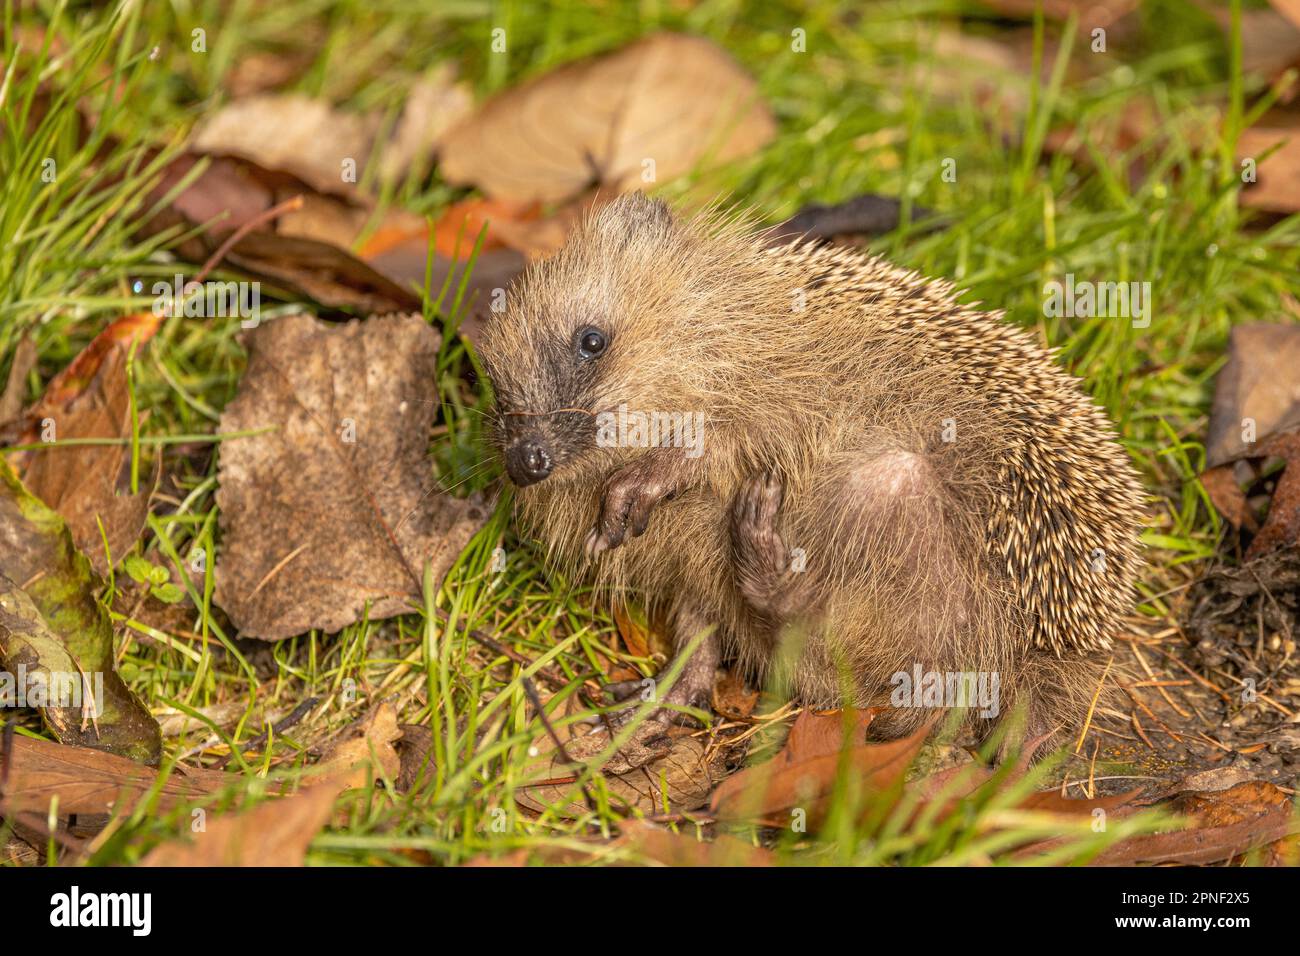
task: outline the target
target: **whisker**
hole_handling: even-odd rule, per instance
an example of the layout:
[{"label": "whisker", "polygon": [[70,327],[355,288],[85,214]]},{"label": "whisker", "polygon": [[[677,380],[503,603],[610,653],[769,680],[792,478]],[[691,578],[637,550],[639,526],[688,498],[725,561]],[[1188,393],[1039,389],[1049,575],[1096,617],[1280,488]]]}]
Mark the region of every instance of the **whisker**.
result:
[{"label": "whisker", "polygon": [[595,417],[599,414],[586,409],[576,408],[561,408],[548,411],[535,412],[529,411],[506,411],[501,414],[509,416],[524,416],[531,417],[546,416],[563,413],[579,413]]}]

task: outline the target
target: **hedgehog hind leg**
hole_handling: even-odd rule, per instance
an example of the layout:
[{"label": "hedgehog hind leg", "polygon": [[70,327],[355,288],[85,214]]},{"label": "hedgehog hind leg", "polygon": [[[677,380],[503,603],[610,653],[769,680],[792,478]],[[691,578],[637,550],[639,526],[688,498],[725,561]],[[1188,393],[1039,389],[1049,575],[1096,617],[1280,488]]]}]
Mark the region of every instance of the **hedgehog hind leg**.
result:
[{"label": "hedgehog hind leg", "polygon": [[[932,462],[923,454],[891,447],[849,456],[831,464],[815,493],[795,493],[777,519],[771,510],[745,506],[746,497],[760,504],[771,499],[769,475],[755,480],[739,497],[733,516],[733,536],[739,587],[758,611],[773,615],[778,637],[775,669],[804,703],[816,707],[840,707],[850,695],[855,705],[883,708],[873,724],[873,736],[892,738],[907,735],[939,716],[933,707],[892,706],[891,679],[898,673],[996,670],[1005,643],[986,639],[997,613],[988,588],[979,587],[983,553],[956,503],[950,500]],[[785,545],[809,544],[801,571],[775,559]]]}]

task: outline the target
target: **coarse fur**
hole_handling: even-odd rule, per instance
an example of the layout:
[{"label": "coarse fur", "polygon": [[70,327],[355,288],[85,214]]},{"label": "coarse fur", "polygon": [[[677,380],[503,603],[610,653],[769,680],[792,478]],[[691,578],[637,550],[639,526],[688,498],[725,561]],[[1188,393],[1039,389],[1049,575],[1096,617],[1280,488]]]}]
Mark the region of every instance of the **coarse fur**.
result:
[{"label": "coarse fur", "polygon": [[[632,194],[592,212],[561,252],[530,267],[485,333],[482,351],[497,398],[496,433],[503,448],[527,435],[546,447],[554,464],[546,479],[519,489],[516,501],[522,527],[545,543],[549,560],[606,591],[640,593],[675,614],[679,630],[707,625],[752,674],[782,682],[807,705],[889,706],[895,674],[922,671],[998,673],[1003,714],[1023,704],[1034,732],[1079,726],[1095,694],[1118,617],[1131,607],[1142,496],[1139,482],[1105,415],[1033,339],[995,313],[958,303],[952,286],[855,252],[805,242],[769,248],[749,227],[713,212],[679,221],[663,203]],[[630,410],[703,413],[702,455],[690,460],[674,448],[600,447],[595,412]],[[616,539],[592,559],[585,550],[614,478],[655,464],[669,474],[643,535]],[[872,728],[887,736],[905,733],[934,716],[922,708],[892,708]],[[592,327],[604,331],[609,346],[595,359],[574,352],[581,334]]]}]

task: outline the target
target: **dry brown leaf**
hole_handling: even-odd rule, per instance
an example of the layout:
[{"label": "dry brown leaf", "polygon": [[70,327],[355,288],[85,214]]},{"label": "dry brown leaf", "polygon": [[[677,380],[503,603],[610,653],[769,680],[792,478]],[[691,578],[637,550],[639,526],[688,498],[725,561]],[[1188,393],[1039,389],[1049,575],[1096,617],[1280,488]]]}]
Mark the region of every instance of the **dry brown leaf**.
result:
[{"label": "dry brown leaf", "polygon": [[473,98],[469,85],[455,80],[455,71],[450,64],[443,63],[435,67],[426,75],[412,85],[396,127],[380,158],[381,176],[394,182],[409,173],[421,178],[427,172],[432,157],[439,149],[448,132],[473,112]]},{"label": "dry brown leaf", "polygon": [[[1242,131],[1238,140],[1236,152],[1238,161],[1252,160],[1256,163],[1255,181],[1245,183],[1239,193],[1243,206],[1286,214],[1300,211],[1300,125],[1256,125]],[[1271,150],[1271,155],[1263,156]]]},{"label": "dry brown leaf", "polygon": [[1040,3],[1044,14],[1048,19],[1065,20],[1073,14],[1078,14],[1081,27],[1087,30],[1097,27],[1105,27],[1136,9],[1139,0],[981,0],[986,5],[1004,16],[1032,19]]},{"label": "dry brown leaf", "polygon": [[620,823],[620,836],[612,843],[612,847],[629,850],[648,861],[665,866],[710,867],[764,867],[776,865],[772,851],[745,842],[733,836],[721,834],[708,841],[698,839],[687,832],[677,833],[641,820],[627,820]]},{"label": "dry brown leaf", "polygon": [[856,747],[865,745],[865,733],[880,708],[869,708],[861,710],[849,709],[820,712],[806,709],[800,713],[790,731],[783,748],[774,760],[782,760],[787,764],[819,757],[838,754],[846,743],[846,727],[848,746]]},{"label": "dry brown leaf", "polygon": [[[620,775],[610,773],[605,775],[606,785],[613,796],[625,802],[627,807],[648,814],[683,812],[699,808],[708,801],[709,794],[726,773],[726,752],[720,748],[710,749],[705,739],[689,734],[674,737],[669,751],[645,764]],[[580,815],[588,811],[581,802],[572,800],[574,772],[557,753],[548,737],[541,737],[534,744],[539,759],[527,769],[528,778],[545,781],[516,790],[516,802],[538,814],[556,805],[564,815]],[[559,733],[571,758],[579,762],[591,761],[608,747],[611,738],[601,729],[586,728],[591,732],[569,734],[569,728],[562,728]]]},{"label": "dry brown leaf", "polygon": [[[77,549],[87,556],[98,575],[107,576],[110,561],[115,567],[137,542],[145,524],[151,492],[157,484],[159,470],[145,480],[149,484],[136,494],[129,494],[129,483],[123,480],[123,470],[131,451],[127,444],[77,445],[35,450],[30,456],[23,477],[28,489],[65,518]],[[61,411],[48,414],[44,421],[53,426],[55,439],[126,439],[132,432],[125,363],[126,353],[121,345],[113,345],[86,390],[66,404]]]},{"label": "dry brown leaf", "polygon": [[[221,257],[227,266],[300,294],[331,308],[348,308],[367,313],[419,309],[421,298],[399,277],[390,276],[361,260],[347,249],[371,214],[370,205],[349,191],[322,192],[299,177],[233,156],[205,156],[191,151],[168,163],[148,201],[159,204],[168,194],[180,189],[171,202],[143,224],[140,231],[146,236],[177,227],[188,233],[199,225],[207,228],[176,245],[176,253],[189,261],[204,262],[222,248],[240,227],[250,227]],[[393,219],[407,221],[410,215],[397,210]],[[301,204],[298,210],[280,208],[295,201]],[[178,187],[190,175],[196,175],[184,190]],[[196,174],[195,167],[202,162],[207,165]],[[263,222],[277,208],[280,214]]]},{"label": "dry brown leaf", "polygon": [[[191,148],[202,153],[239,156],[264,166],[289,172],[320,190],[335,190],[360,179],[383,120],[382,115],[358,113],[336,108],[325,102],[300,93],[266,93],[238,99],[208,113],[192,135]],[[350,165],[352,179],[343,178]]]},{"label": "dry brown leaf", "polygon": [[493,198],[555,203],[576,197],[593,183],[616,193],[642,185],[647,160],[653,161],[653,182],[663,182],[693,169],[700,162],[722,163],[751,154],[771,140],[777,128],[754,83],[723,50],[704,38],[661,32],[617,51],[568,64],[497,96],[445,137],[439,170],[448,181],[474,185]]},{"label": "dry brown leaf", "polygon": [[1280,14],[1289,22],[1295,26],[1300,28],[1300,0],[1269,0],[1269,5]]},{"label": "dry brown leaf", "polygon": [[1054,789],[1036,792],[1029,795],[1017,805],[1019,809],[1053,813],[1061,815],[1091,816],[1095,810],[1100,809],[1109,812],[1128,805],[1143,791],[1141,787],[1119,794],[1088,798],[1072,798],[1064,796],[1059,789]]},{"label": "dry brown leaf", "polygon": [[775,858],[771,851],[722,833],[709,840],[697,839],[687,827],[683,832],[674,832],[637,818],[620,821],[620,834],[613,840],[586,840],[584,846],[542,846],[519,849],[497,857],[485,854],[467,861],[465,867],[515,867],[536,864],[551,866],[572,866],[586,863],[607,865],[628,854],[634,858],[629,863],[646,863],[666,866],[747,867],[765,867],[775,865]]},{"label": "dry brown leaf", "polygon": [[1185,794],[1168,805],[1173,812],[1190,817],[1192,827],[1184,830],[1134,836],[1104,851],[1094,859],[1093,865],[1125,865],[1175,863],[1189,865],[1223,862],[1281,840],[1300,830],[1290,798],[1275,785],[1253,780],[1219,792]]},{"label": "dry brown leaf", "polygon": [[[1264,9],[1260,10],[1243,10],[1241,16],[1242,69],[1244,73],[1260,75],[1271,82],[1277,81],[1285,71],[1300,61],[1300,31],[1292,20],[1276,11]],[[1230,9],[1214,9],[1213,15],[1223,30],[1225,37],[1230,37],[1232,28],[1232,13]],[[1294,98],[1296,91],[1293,85],[1290,89],[1281,91],[1279,102],[1288,103]]]},{"label": "dry brown leaf", "polygon": [[402,734],[396,744],[400,765],[396,783],[397,790],[402,793],[408,792],[418,784],[432,779],[437,767],[433,764],[434,743],[432,733],[429,728],[420,725],[402,724],[400,728]]},{"label": "dry brown leaf", "polygon": [[232,96],[241,98],[287,86],[310,68],[311,60],[305,53],[285,50],[259,50],[239,58],[223,77],[222,88]]},{"label": "dry brown leaf", "polygon": [[[1218,375],[1206,442],[1207,465],[1213,467],[1258,453],[1258,442],[1272,435],[1300,425],[1300,324],[1253,323],[1235,326],[1230,332],[1228,361]],[[1253,426],[1254,442],[1245,442],[1243,432],[1248,422]]]},{"label": "dry brown leaf", "polygon": [[762,694],[758,689],[750,688],[741,674],[728,670],[715,683],[712,696],[712,706],[715,712],[729,719],[736,720],[746,720],[751,716]]},{"label": "dry brown leaf", "polygon": [[[444,259],[466,261],[472,256],[478,235],[484,234],[480,253],[501,249],[512,249],[531,259],[543,258],[559,250],[582,215],[605,201],[595,194],[590,194],[542,217],[539,203],[479,198],[467,199],[450,205],[434,224],[435,250]],[[423,224],[417,235],[393,236],[391,229],[377,234],[361,249],[367,260],[401,243],[416,243],[414,251],[427,256],[428,230]]]},{"label": "dry brown leaf", "polygon": [[[1218,375],[1206,442],[1207,471],[1199,476],[1212,501],[1233,526],[1255,532],[1245,556],[1248,561],[1277,548],[1300,543],[1300,373],[1300,325],[1256,323],[1234,327],[1230,336],[1228,361]],[[1249,460],[1266,460],[1280,457],[1286,464],[1272,491],[1265,520],[1259,525],[1246,494],[1261,477]]]},{"label": "dry brown leaf", "polygon": [[613,606],[612,613],[618,632],[628,653],[633,656],[644,658],[650,655],[650,643],[649,626],[643,613],[634,613],[626,604],[620,602]]},{"label": "dry brown leaf", "polygon": [[400,759],[394,744],[403,735],[397,724],[396,711],[390,703],[384,702],[374,709],[360,725],[359,730],[334,746],[310,772],[311,779],[340,789],[366,786],[377,773],[387,779],[395,779],[400,771]]},{"label": "dry brown leaf", "polygon": [[[903,778],[931,731],[928,725],[909,737],[882,743],[850,744],[845,751],[826,752],[833,734],[831,723],[815,719],[807,723],[795,745],[811,755],[805,759],[791,756],[790,745],[770,761],[747,768],[724,781],[712,795],[710,809],[720,820],[758,820],[770,826],[789,826],[793,810],[802,809],[807,813],[807,826],[814,826],[827,812],[842,760],[867,794],[887,795],[901,788]],[[855,725],[868,717],[863,713],[854,717]]]},{"label": "dry brown leaf", "polygon": [[[237,99],[208,114],[194,133],[190,148],[201,153],[238,156],[268,168],[286,171],[329,194],[361,181],[386,122],[382,112],[357,113],[299,93],[261,93]],[[413,84],[391,137],[377,151],[381,179],[397,180],[413,167],[425,168],[447,131],[471,112],[472,101],[468,86],[457,82],[450,64],[444,64]]]},{"label": "dry brown leaf", "polygon": [[[728,747],[711,746],[707,738],[682,728],[673,728],[670,748],[644,765],[622,774],[604,773],[605,783],[611,793],[628,807],[649,814],[690,811],[704,805],[710,792],[726,774],[729,756]],[[530,752],[535,759],[527,769],[528,779],[536,782],[516,791],[516,800],[521,806],[538,813],[557,806],[564,815],[579,815],[586,812],[579,792],[574,800],[575,770],[562,759],[549,735],[543,734],[536,739]],[[557,732],[570,758],[579,763],[592,762],[610,745],[610,738],[605,727],[585,722],[559,727]],[[564,713],[572,713],[583,705],[571,697],[563,707]]]},{"label": "dry brown leaf", "polygon": [[327,785],[306,787],[291,796],[269,798],[251,810],[218,815],[207,821],[192,841],[174,840],[155,846],[140,863],[147,867],[231,867],[302,866],[310,842],[330,820],[338,790]]},{"label": "dry brown leaf", "polygon": [[407,613],[422,590],[426,561],[436,583],[487,516],[481,498],[456,499],[437,488],[428,468],[427,446],[437,407],[435,382],[439,335],[418,316],[387,316],[335,325],[299,314],[264,324],[248,335],[249,364],[235,399],[225,408],[219,428],[225,433],[276,427],[273,432],[225,441],[220,452],[218,501],[223,539],[216,571],[216,600],[244,634],[274,641],[317,628],[334,633],[368,613],[371,620]]},{"label": "dry brown leaf", "polygon": [[398,759],[392,743],[400,736],[393,707],[384,702],[362,724],[361,733],[337,746],[309,775],[312,782],[290,796],[272,798],[250,810],[214,816],[191,840],[168,841],[154,848],[141,863],[146,866],[301,866],[314,836],[329,823],[336,798],[344,789],[367,786],[377,771],[390,778],[396,776]]},{"label": "dry brown leaf", "polygon": [[[536,220],[540,214],[540,206],[536,204],[478,198],[471,198],[453,204],[445,209],[434,225],[434,247],[445,258],[466,261],[472,256],[479,234],[483,234],[482,251],[511,247],[511,243],[504,238],[502,230],[505,223]],[[421,244],[427,244],[427,230]]]},{"label": "dry brown leaf", "polygon": [[102,331],[63,369],[50,380],[39,400],[21,416],[20,426],[15,432],[15,443],[33,443],[40,440],[40,422],[46,417],[56,417],[62,413],[88,389],[95,380],[105,359],[116,349],[127,350],[133,341],[141,346],[153,336],[161,325],[162,317],[149,312],[129,314],[113,321]]},{"label": "dry brown leaf", "polygon": [[[129,759],[102,751],[53,743],[48,741],[15,736],[12,750],[0,756],[0,764],[5,783],[1,801],[6,812],[29,812],[45,817],[53,798],[57,797],[59,815],[107,815],[116,803],[130,809],[155,786],[160,772]],[[202,769],[176,768],[159,787],[157,807],[166,810],[178,804],[214,793],[231,781],[231,775]]]}]

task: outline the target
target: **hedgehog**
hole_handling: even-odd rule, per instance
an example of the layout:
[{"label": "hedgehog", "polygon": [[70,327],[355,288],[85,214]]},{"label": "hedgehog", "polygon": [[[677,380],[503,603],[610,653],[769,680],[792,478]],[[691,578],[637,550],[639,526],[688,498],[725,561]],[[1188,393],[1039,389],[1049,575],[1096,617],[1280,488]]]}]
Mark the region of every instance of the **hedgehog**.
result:
[{"label": "hedgehog", "polygon": [[1132,608],[1143,500],[1140,482],[1105,413],[1032,337],[994,312],[961,303],[955,287],[857,251],[805,240],[774,244],[743,220],[716,210],[679,217],[662,201],[634,192],[593,210],[558,252],[529,266],[484,332],[481,353],[494,390],[493,439],[514,487],[515,517],[552,565],[614,599],[635,596],[664,612],[676,651],[692,653],[618,756],[626,768],[648,761],[667,745],[667,730],[691,708],[707,711],[716,669],[725,658],[806,706],[874,708],[869,733],[887,739],[914,733],[951,709],[982,740],[1012,713],[1022,734],[1045,740],[1082,726],[1100,690],[1118,618]]}]

